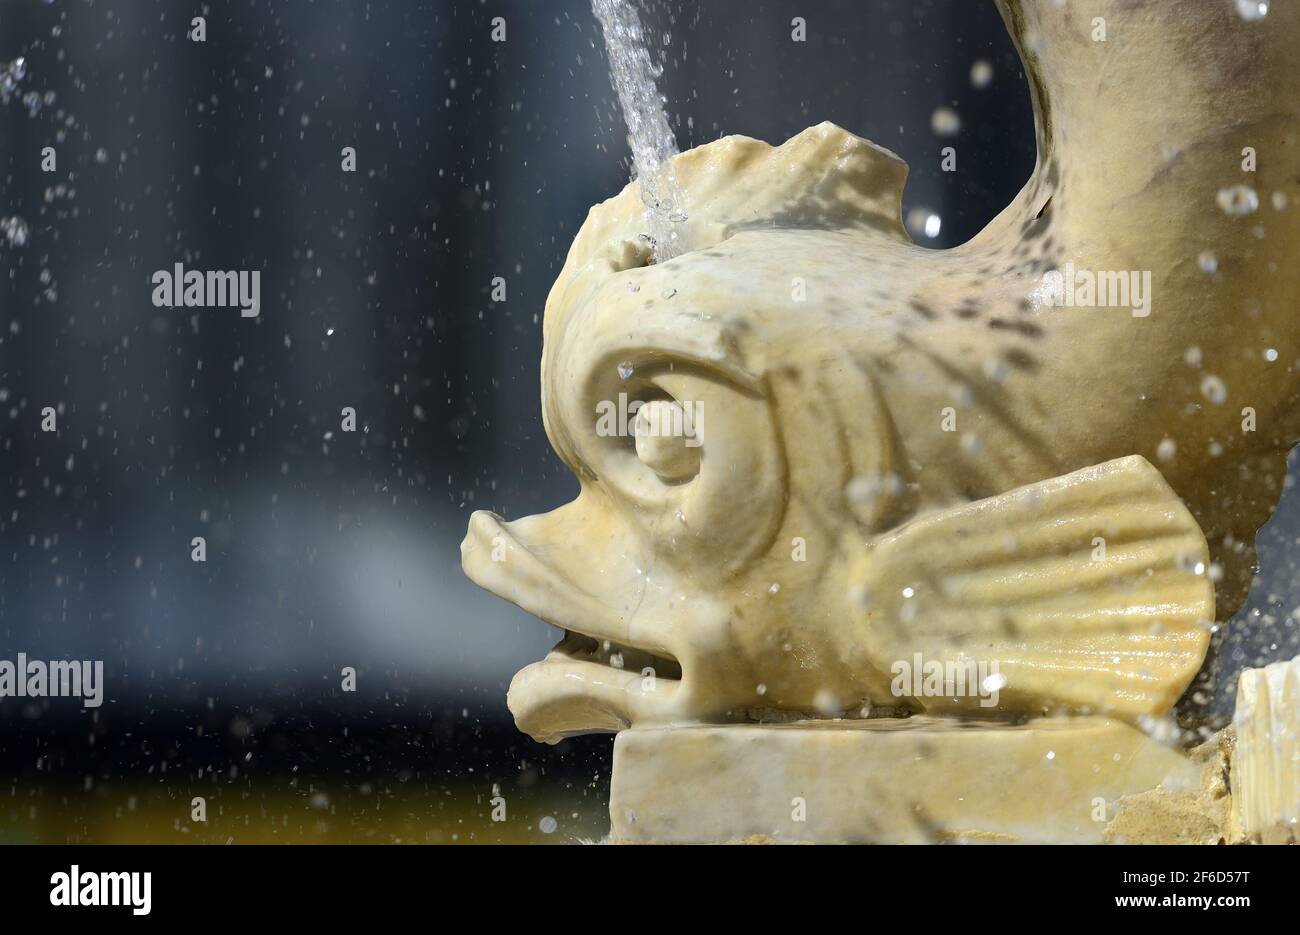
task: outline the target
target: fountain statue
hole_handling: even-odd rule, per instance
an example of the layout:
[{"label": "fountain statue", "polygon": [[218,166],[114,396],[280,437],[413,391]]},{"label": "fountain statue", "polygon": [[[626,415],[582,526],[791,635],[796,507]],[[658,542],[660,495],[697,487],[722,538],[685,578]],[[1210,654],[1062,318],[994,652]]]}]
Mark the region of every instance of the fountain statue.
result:
[{"label": "fountain statue", "polygon": [[464,570],[476,582],[567,632],[549,656],[516,675],[507,700],[520,728],[543,742],[592,731],[618,731],[610,806],[615,841],[1204,841],[1294,838],[1300,813],[1300,660],[1243,672],[1235,726],[1215,732],[1195,702],[1219,628],[1241,606],[1254,569],[1253,536],[1281,496],[1287,453],[1300,438],[1300,266],[1300,71],[1294,67],[1300,8],[1277,4],[1265,21],[1242,20],[1230,2],[1185,5],[1174,0],[997,0],[1030,80],[1039,147],[1035,172],[1016,198],[972,241],[942,252],[913,245],[899,219],[906,166],[895,154],[825,122],[777,146],[733,135],[671,157],[673,250],[656,253],[663,193],[645,199],[639,180],[589,212],[545,305],[542,407],[550,443],[582,483],[577,500],[550,513],[509,522],[476,512],[463,547]]}]

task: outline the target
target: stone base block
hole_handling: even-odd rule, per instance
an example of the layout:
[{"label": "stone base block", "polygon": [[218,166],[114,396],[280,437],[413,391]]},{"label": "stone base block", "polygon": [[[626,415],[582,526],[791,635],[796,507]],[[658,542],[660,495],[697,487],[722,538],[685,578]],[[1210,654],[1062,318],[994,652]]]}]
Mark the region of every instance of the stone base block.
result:
[{"label": "stone base block", "polygon": [[1099,843],[1118,800],[1163,785],[1165,789],[1198,788],[1201,773],[1195,763],[1127,724],[1102,718],[1043,719],[1025,725],[983,724],[917,717],[903,720],[815,721],[776,725],[736,725],[630,729],[619,734],[615,743],[611,795],[612,839],[618,843],[907,843],[950,842]]},{"label": "stone base block", "polygon": [[1278,662],[1262,668],[1244,670],[1239,679],[1235,714],[1236,746],[1231,768],[1234,827],[1246,840],[1294,844],[1300,837],[1300,656],[1288,662]]}]

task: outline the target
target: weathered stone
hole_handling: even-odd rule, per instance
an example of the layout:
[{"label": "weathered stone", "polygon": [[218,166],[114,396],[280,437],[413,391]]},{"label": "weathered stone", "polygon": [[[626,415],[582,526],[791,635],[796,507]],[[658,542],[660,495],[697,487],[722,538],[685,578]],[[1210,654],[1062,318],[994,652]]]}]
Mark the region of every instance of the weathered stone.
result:
[{"label": "weathered stone", "polygon": [[915,717],[909,719],[638,729],[621,732],[616,740],[611,793],[612,840],[621,843],[764,842],[781,843],[1059,842],[1098,843],[1118,799],[1164,785],[1168,788],[1198,789],[1199,765],[1125,723],[1101,718],[1039,719],[1020,726]]},{"label": "weathered stone", "polygon": [[1294,843],[1300,835],[1300,656],[1290,661],[1274,663],[1263,668],[1243,670],[1239,679],[1234,724],[1237,740],[1231,771],[1233,818],[1236,829],[1245,839],[1276,843]]},{"label": "weathered stone", "polygon": [[1107,825],[1104,836],[1106,843],[1125,844],[1206,844],[1233,843],[1234,834],[1230,829],[1230,794],[1228,779],[1234,736],[1230,727],[1190,752],[1189,760],[1200,768],[1200,784],[1193,788],[1163,784],[1155,789],[1120,798],[1115,819]]}]

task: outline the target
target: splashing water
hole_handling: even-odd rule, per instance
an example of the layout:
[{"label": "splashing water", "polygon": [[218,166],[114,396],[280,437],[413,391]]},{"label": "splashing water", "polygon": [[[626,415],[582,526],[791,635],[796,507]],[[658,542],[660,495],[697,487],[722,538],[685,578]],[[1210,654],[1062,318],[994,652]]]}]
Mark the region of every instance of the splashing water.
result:
[{"label": "splashing water", "polygon": [[1223,213],[1231,215],[1243,215],[1252,213],[1258,208],[1258,197],[1256,192],[1248,186],[1240,184],[1222,189],[1217,193],[1216,200]]},{"label": "splashing water", "polygon": [[1257,21],[1262,19],[1269,13],[1270,0],[1236,0],[1236,6],[1238,14],[1244,21]]},{"label": "splashing water", "polygon": [[29,236],[29,229],[25,220],[17,216],[0,217],[0,237],[3,243],[12,247],[21,247],[27,244]]},{"label": "splashing water", "polygon": [[682,196],[670,159],[678,152],[675,138],[667,119],[656,83],[660,70],[652,63],[639,16],[631,0],[592,0],[593,11],[602,25],[613,84],[617,92],[628,129],[636,177],[640,182],[655,260],[663,262],[683,252],[678,225],[687,219]]},{"label": "splashing water", "polygon": [[[20,56],[9,62],[0,62],[0,104],[6,104],[19,93],[21,83],[27,74],[27,63],[24,57]],[[15,216],[0,216],[0,244],[15,247],[21,247],[26,245],[29,233],[28,225],[22,218]]]},{"label": "splashing water", "polygon": [[7,103],[12,96],[17,93],[21,81],[25,78],[27,70],[26,59],[20,56],[11,62],[6,63],[0,62],[0,103]]}]

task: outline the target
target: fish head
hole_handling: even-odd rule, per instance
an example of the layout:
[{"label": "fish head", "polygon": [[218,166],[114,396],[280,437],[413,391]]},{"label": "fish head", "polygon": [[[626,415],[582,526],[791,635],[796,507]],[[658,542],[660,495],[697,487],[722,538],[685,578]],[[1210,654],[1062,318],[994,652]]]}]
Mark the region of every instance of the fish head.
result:
[{"label": "fish head", "polygon": [[[811,224],[814,210],[833,216],[839,198],[868,198],[861,170],[885,175],[901,191],[902,164],[893,156],[834,127],[807,130],[803,143],[832,158],[785,160],[771,169],[826,173],[817,209],[798,206],[811,184],[795,195],[768,179],[747,195],[745,223],[730,223],[725,210],[702,211],[686,233],[691,250],[665,263],[652,263],[634,189],[593,210],[547,303],[542,377],[544,422],[554,450],[581,482],[578,498],[553,512],[508,523],[485,511],[474,514],[463,548],[464,569],[474,581],[567,632],[547,658],[522,670],[512,682],[508,702],[521,728],[541,740],[638,724],[739,719],[758,709],[834,711],[858,699],[838,634],[851,593],[847,572],[864,531],[899,509],[907,494],[887,484],[894,453],[871,379],[855,364],[865,338],[852,309],[863,302],[846,271],[862,268],[861,239]],[[728,140],[729,153],[686,153],[704,170],[688,180],[700,200],[720,162],[762,158],[772,147]],[[895,203],[889,221],[866,211],[853,213],[883,245],[905,243]],[[863,157],[856,189],[834,170],[837,151],[841,161]],[[854,476],[883,479],[878,490],[846,499]],[[756,191],[776,203],[757,213]],[[807,279],[792,283],[791,262]],[[809,669],[820,673],[813,691]]]}]

